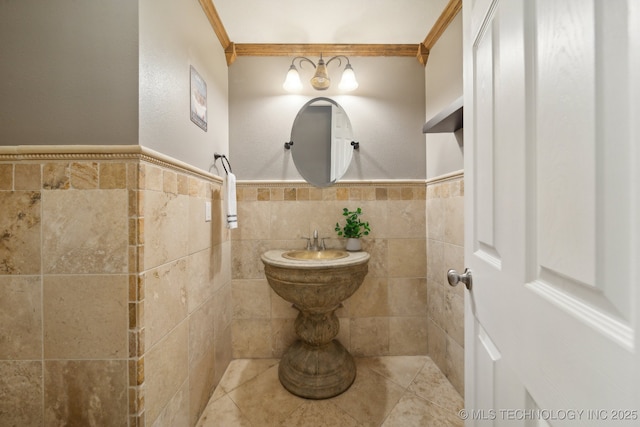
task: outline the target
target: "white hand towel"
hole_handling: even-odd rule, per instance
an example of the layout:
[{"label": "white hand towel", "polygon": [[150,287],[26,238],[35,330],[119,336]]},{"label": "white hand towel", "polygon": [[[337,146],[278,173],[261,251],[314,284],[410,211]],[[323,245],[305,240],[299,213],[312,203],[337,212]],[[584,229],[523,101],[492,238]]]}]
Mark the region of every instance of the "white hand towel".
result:
[{"label": "white hand towel", "polygon": [[226,212],[227,228],[233,229],[238,227],[237,208],[236,191],[236,178],[233,173],[229,172],[225,183],[225,192]]}]

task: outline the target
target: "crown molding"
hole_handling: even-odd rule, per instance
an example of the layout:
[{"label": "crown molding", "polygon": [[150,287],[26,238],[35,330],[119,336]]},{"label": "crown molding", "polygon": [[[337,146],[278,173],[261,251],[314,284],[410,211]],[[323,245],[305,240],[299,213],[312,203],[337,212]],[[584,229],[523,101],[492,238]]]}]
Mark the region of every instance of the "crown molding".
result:
[{"label": "crown molding", "polygon": [[422,43],[428,52],[435,44],[440,37],[462,8],[462,0],[450,0],[438,19],[433,26]]},{"label": "crown molding", "polygon": [[418,44],[256,44],[235,44],[235,50],[238,56],[299,56],[310,55],[319,56],[321,53],[326,56],[344,55],[347,56],[406,56],[411,57],[415,56],[418,50]]}]

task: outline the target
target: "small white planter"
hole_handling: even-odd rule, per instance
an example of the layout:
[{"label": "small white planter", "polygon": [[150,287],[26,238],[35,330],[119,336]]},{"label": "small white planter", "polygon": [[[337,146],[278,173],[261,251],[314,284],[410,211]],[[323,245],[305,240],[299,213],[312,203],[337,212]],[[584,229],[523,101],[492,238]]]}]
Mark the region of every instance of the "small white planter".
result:
[{"label": "small white planter", "polygon": [[361,242],[359,238],[348,238],[347,241],[345,249],[348,251],[359,251],[362,249]]}]

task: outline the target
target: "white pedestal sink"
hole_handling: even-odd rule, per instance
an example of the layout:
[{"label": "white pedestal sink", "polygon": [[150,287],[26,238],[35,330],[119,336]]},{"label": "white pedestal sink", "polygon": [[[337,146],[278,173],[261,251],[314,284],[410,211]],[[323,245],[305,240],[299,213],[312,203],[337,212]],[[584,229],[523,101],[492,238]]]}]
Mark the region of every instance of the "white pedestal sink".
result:
[{"label": "white pedestal sink", "polygon": [[335,396],[345,391],[354,381],[356,374],[355,363],[352,356],[335,337],[339,330],[339,322],[335,312],[344,300],[353,294],[361,285],[368,270],[369,254],[365,252],[349,252],[337,250],[311,251],[294,251],[272,250],[264,253],[261,258],[265,266],[265,274],[270,285],[275,292],[294,306],[299,312],[295,322],[295,331],[299,338],[285,352],[279,366],[279,378],[284,387],[292,393],[305,398],[322,399]]}]

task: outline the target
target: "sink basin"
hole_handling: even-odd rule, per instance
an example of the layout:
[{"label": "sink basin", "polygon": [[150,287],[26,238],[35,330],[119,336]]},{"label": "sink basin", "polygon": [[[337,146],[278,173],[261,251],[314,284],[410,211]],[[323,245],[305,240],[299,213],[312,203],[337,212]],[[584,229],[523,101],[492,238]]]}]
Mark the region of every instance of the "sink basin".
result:
[{"label": "sink basin", "polygon": [[325,250],[318,251],[304,250],[295,250],[283,253],[282,256],[287,259],[312,260],[318,260],[322,261],[327,260],[331,260],[344,258],[349,256],[349,252],[342,250],[329,249]]}]

